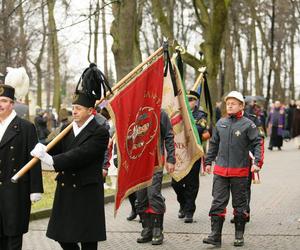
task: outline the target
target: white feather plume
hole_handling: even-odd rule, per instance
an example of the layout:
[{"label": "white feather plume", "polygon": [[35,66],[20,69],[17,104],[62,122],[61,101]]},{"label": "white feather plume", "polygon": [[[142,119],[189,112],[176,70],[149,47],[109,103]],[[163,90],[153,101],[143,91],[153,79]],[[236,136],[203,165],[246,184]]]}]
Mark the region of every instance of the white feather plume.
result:
[{"label": "white feather plume", "polygon": [[5,84],[9,85],[15,88],[15,96],[17,100],[20,100],[24,98],[27,94],[29,90],[29,78],[24,67],[16,68],[7,67],[7,74],[5,78]]}]

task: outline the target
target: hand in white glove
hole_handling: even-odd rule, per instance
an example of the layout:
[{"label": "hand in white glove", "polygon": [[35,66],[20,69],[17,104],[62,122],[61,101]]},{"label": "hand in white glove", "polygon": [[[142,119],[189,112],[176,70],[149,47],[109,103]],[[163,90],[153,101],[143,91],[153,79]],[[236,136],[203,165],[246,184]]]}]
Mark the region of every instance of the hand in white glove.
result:
[{"label": "hand in white glove", "polygon": [[42,196],[42,194],[40,193],[32,193],[31,192],[30,197],[31,202],[36,202],[40,200],[41,200]]},{"label": "hand in white glove", "polygon": [[47,147],[41,143],[37,143],[35,147],[30,153],[31,155],[40,159],[41,161],[50,166],[53,166],[53,160],[52,156],[47,153],[46,151]]}]

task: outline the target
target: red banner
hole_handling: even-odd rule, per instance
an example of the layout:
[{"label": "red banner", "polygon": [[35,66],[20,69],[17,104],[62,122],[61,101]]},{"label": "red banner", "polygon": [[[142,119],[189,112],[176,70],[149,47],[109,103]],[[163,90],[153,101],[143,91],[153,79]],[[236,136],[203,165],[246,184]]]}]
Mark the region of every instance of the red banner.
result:
[{"label": "red banner", "polygon": [[120,91],[110,102],[108,107],[116,129],[116,138],[118,150],[118,178],[116,195],[115,200],[115,213],[118,209],[123,199],[133,192],[144,187],[151,184],[155,162],[156,152],[159,134],[160,112],[162,100],[163,78],[163,69],[164,65],[163,56],[161,56],[137,76]]}]

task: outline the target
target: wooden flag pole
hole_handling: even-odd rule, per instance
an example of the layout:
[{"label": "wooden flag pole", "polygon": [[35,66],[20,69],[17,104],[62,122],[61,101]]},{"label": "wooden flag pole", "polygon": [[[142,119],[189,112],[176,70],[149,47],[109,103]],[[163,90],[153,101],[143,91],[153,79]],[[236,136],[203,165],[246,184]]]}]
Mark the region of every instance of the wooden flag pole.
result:
[{"label": "wooden flag pole", "polygon": [[[11,179],[11,180],[13,183],[17,183],[18,179],[28,172],[39,160],[39,158],[35,157],[33,157],[30,161],[15,174]],[[46,152],[47,151],[48,151],[56,145],[71,129],[72,127],[72,123],[70,123],[67,127],[56,136],[47,146]]]},{"label": "wooden flag pole", "polygon": [[[156,57],[160,56],[163,52],[163,47],[161,47],[157,50],[149,57],[143,62],[141,63],[129,73],[120,80],[117,84],[112,87],[112,91],[116,91],[126,85],[128,81],[132,79],[144,66],[150,62]],[[18,179],[20,178],[30,170],[39,160],[37,157],[34,157],[11,178],[12,183],[17,183]],[[46,152],[47,152],[57,144],[72,128],[72,123],[71,123],[63,130],[47,145]],[[96,105],[98,105],[103,101],[106,99],[102,98],[96,102]],[[106,97],[107,98],[109,97],[113,94],[108,91],[107,90]]]},{"label": "wooden flag pole", "polygon": [[196,91],[197,91],[197,89],[199,85],[199,84],[203,79],[203,75],[206,69],[206,67],[202,67],[197,70],[200,72],[200,73],[197,78],[191,90]]}]

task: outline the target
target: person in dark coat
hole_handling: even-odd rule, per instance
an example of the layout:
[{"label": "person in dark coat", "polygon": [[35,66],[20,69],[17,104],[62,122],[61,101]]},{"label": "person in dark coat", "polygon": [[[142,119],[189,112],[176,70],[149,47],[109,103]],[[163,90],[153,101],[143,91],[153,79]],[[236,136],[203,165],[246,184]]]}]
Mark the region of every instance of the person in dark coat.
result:
[{"label": "person in dark coat", "polygon": [[268,149],[272,151],[273,147],[278,147],[278,151],[279,149],[280,151],[283,144],[283,137],[282,137],[285,124],[285,110],[284,108],[279,101],[275,101],[274,106],[270,111],[269,116],[267,121],[270,138],[269,146]]},{"label": "person in dark coat", "polygon": [[286,120],[285,129],[289,131],[291,135],[292,132],[293,120],[295,110],[297,107],[296,102],[295,104],[295,100],[291,100],[287,108],[286,109]]},{"label": "person in dark coat", "polygon": [[[52,212],[50,218],[46,235],[53,240],[58,241],[62,248],[66,250],[71,249],[79,249],[78,243],[81,242],[81,249],[86,250],[97,250],[97,242],[106,240],[106,233],[104,207],[104,194],[102,170],[102,166],[109,139],[109,131],[103,126],[98,124],[93,114],[96,99],[100,99],[102,94],[94,96],[95,89],[93,83],[97,84],[102,80],[94,77],[97,76],[100,70],[92,63],[89,68],[83,72],[82,83],[86,89],[80,91],[77,86],[73,102],[72,112],[73,120],[73,127],[70,131],[48,154],[43,144],[37,144],[31,154],[41,159],[45,163],[53,166],[55,170],[58,174],[56,178],[57,183]],[[87,84],[91,88],[86,88]]]},{"label": "person in dark coat", "polygon": [[296,146],[297,144],[298,149],[300,149],[300,100],[297,100],[296,103],[296,107],[294,111],[292,124],[291,125],[291,132],[292,138],[296,139],[295,140]]},{"label": "person in dark coat", "polygon": [[38,141],[35,126],[28,121],[18,117],[14,109],[14,94],[15,90],[11,86],[1,84],[0,87],[0,250],[22,250],[22,237],[28,230],[29,221],[31,206],[31,202],[35,202],[41,199],[43,190],[41,167],[40,162],[16,183],[11,183],[11,177],[31,160],[30,152]]},{"label": "person in dark coat", "polygon": [[215,161],[213,187],[212,193],[213,199],[209,215],[211,218],[211,233],[208,237],[203,239],[203,243],[217,246],[221,246],[222,228],[226,213],[226,207],[229,201],[230,195],[230,191],[232,196],[232,205],[235,211],[235,237],[234,246],[244,246],[244,233],[246,220],[249,215],[247,211],[248,207],[247,196],[247,186],[249,171],[249,150],[253,150],[255,159],[251,167],[251,172],[258,172],[260,169],[258,165],[261,159],[260,145],[261,139],[258,134],[258,130],[255,124],[243,115],[243,111],[245,104],[243,95],[240,92],[232,91],[225,97],[227,117],[221,118],[217,123],[210,142],[206,160],[206,171],[210,174],[212,162]]},{"label": "person in dark coat", "polygon": [[[201,165],[200,158],[194,164],[190,171],[184,178],[177,182],[176,180],[172,179],[172,186],[177,196],[177,200],[180,205],[179,213],[178,214],[178,218],[184,218],[185,223],[193,223],[193,216],[196,209],[196,205],[195,203],[199,189],[199,176]],[[197,103],[200,99],[200,95],[194,91],[189,91],[188,95],[187,95],[194,120],[195,120],[196,125],[199,136],[201,139],[203,133],[208,131],[207,122],[207,114],[203,111],[199,110]]]},{"label": "person in dark coat", "polygon": [[[140,236],[137,240],[138,243],[145,243],[151,241],[152,245],[159,245],[163,243],[163,219],[166,208],[165,203],[165,199],[161,193],[163,174],[163,167],[165,166],[166,170],[170,173],[174,172],[176,160],[175,155],[174,134],[172,125],[167,113],[163,110],[161,110],[160,123],[160,133],[159,144],[161,157],[161,160],[158,159],[158,154],[157,157],[158,165],[155,167],[151,186],[137,191],[136,194],[136,211],[140,216],[142,224],[143,229]],[[166,154],[165,161],[164,160],[165,150]],[[141,119],[145,119],[144,115]],[[158,163],[162,161],[162,165]]]}]

